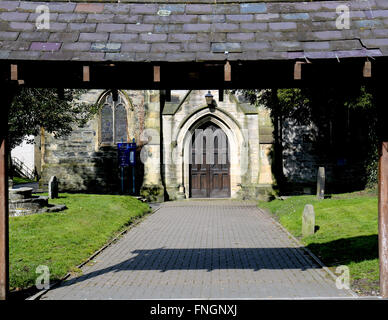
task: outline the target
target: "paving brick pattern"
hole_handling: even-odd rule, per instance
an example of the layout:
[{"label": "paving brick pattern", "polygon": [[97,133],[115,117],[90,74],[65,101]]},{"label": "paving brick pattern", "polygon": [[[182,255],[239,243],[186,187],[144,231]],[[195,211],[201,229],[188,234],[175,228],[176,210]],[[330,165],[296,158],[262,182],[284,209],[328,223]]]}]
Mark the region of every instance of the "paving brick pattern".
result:
[{"label": "paving brick pattern", "polygon": [[[228,60],[261,60],[310,58],[335,59],[345,57],[387,56],[388,8],[386,0],[350,1],[285,2],[271,1],[256,3],[246,3],[237,0],[218,4],[213,1],[191,1],[200,3],[180,3],[166,4],[166,0],[160,0],[156,3],[111,3],[100,1],[93,3],[76,3],[60,1],[40,2],[0,0],[0,59],[43,60],[69,60],[86,61],[90,59],[98,61],[198,61],[211,60],[224,61],[228,50]],[[337,29],[336,22],[339,15],[336,10],[339,5],[348,5],[351,20],[349,29]],[[35,22],[43,11],[36,12],[36,7],[47,4],[50,11],[50,29],[39,29]],[[195,48],[204,46],[208,49],[204,52]],[[112,58],[111,51],[120,53]],[[136,50],[136,44],[146,49]],[[40,47],[41,54],[37,56]],[[46,41],[45,45],[40,43]]]},{"label": "paving brick pattern", "polygon": [[350,297],[351,292],[336,289],[334,281],[325,270],[318,265],[290,239],[287,233],[266,214],[257,209],[254,203],[227,200],[217,201],[193,201],[163,203],[159,210],[148,217],[119,240],[94,258],[94,262],[82,268],[83,274],[65,281],[62,285],[47,292],[41,299],[182,299],[186,298],[205,299],[244,298],[300,298],[323,297]]}]

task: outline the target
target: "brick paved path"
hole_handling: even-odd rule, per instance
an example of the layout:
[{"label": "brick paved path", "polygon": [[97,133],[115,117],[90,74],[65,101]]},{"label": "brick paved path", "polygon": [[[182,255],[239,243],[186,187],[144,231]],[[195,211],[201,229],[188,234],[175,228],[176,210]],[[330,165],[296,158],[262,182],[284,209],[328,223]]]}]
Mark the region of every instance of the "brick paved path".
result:
[{"label": "brick paved path", "polygon": [[347,297],[351,296],[349,292],[335,289],[334,280],[295,244],[283,230],[268,216],[256,208],[254,203],[225,200],[192,200],[166,203],[157,211],[131,230],[116,243],[110,246],[94,259],[96,263],[82,267],[83,275],[69,279],[61,286],[46,293],[41,299],[160,299],[199,298],[203,299],[244,298]]}]

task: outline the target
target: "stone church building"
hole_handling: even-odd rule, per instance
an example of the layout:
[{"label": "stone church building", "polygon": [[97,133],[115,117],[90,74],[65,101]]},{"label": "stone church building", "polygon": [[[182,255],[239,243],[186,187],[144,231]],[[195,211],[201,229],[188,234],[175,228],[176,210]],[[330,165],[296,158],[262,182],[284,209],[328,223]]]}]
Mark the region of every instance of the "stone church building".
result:
[{"label": "stone church building", "polygon": [[[274,161],[274,129],[269,110],[264,106],[254,107],[240,94],[226,91],[220,96],[218,90],[172,90],[168,102],[162,91],[154,90],[141,91],[137,90],[90,90],[81,97],[84,102],[100,104],[100,111],[86,126],[75,128],[71,135],[57,139],[42,129],[35,142],[35,166],[39,176],[41,188],[45,188],[51,176],[55,175],[59,179],[61,192],[120,193],[141,195],[152,201],[159,201],[192,198],[217,198],[268,199],[277,188]],[[364,116],[355,112],[340,114],[341,108],[335,106],[337,123],[329,119],[323,121],[324,126],[319,135],[314,134],[314,125],[298,125],[291,119],[283,119],[282,130],[282,172],[292,193],[310,194],[315,192],[318,167],[325,166],[328,192],[340,192],[361,189],[365,186],[359,177],[364,176],[362,150],[366,134],[361,130]],[[128,166],[121,169],[119,165],[117,143],[132,142],[134,138],[137,145],[135,170]],[[331,112],[327,105],[323,103],[320,118],[325,119],[325,113]],[[213,96],[209,105],[206,98],[209,94]]]},{"label": "stone church building", "polygon": [[[82,128],[75,128],[70,136],[56,139],[42,129],[40,136],[36,138],[35,162],[42,186],[46,185],[50,177],[54,175],[58,177],[61,191],[79,191],[105,193],[121,192],[121,171],[118,164],[117,143],[137,141],[135,176],[136,192],[154,201],[181,199],[193,197],[202,198],[253,198],[264,197],[271,192],[272,180],[270,159],[269,155],[272,147],[272,126],[268,111],[264,108],[255,108],[241,98],[227,91],[219,102],[219,90],[181,90],[171,91],[171,99],[167,102],[161,101],[160,91],[132,91],[128,90],[115,92],[99,90],[90,90],[81,98],[86,102],[94,103],[98,101],[101,106],[99,114]],[[213,132],[212,137],[206,141],[205,134],[202,147],[203,155],[195,156],[195,135],[203,132]],[[131,193],[132,171],[127,166],[124,170],[125,193]],[[208,106],[205,96],[210,92],[214,98],[212,104]],[[225,156],[223,162],[219,161],[222,157],[222,151]]]}]

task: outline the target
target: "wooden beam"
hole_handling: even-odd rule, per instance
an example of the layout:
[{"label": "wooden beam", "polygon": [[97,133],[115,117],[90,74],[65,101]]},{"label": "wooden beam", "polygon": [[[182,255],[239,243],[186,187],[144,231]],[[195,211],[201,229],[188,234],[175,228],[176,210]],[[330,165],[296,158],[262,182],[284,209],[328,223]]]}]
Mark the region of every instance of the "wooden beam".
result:
[{"label": "wooden beam", "polygon": [[229,62],[230,61],[227,61],[224,67],[224,81],[226,82],[230,82],[231,80],[231,66]]},{"label": "wooden beam", "polygon": [[368,78],[372,77],[372,65],[370,61],[366,61],[363,68],[363,77]]},{"label": "wooden beam", "polygon": [[18,65],[16,64],[11,64],[11,78],[10,76],[11,81],[17,81],[18,79]]},{"label": "wooden beam", "polygon": [[83,82],[90,82],[90,67],[88,66],[83,66]]},{"label": "wooden beam", "polygon": [[156,82],[160,82],[160,66],[154,66],[153,69],[154,74],[153,77],[153,81]]},{"label": "wooden beam", "polygon": [[302,78],[302,65],[306,62],[298,61],[297,61],[294,66],[294,80],[301,80]]}]

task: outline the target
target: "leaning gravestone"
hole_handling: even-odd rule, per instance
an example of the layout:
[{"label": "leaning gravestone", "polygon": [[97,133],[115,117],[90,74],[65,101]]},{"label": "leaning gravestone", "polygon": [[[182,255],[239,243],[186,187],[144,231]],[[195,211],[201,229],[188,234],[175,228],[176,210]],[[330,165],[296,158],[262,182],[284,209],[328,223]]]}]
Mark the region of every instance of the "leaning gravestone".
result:
[{"label": "leaning gravestone", "polygon": [[302,235],[303,237],[314,234],[315,230],[315,214],[313,205],[309,204],[307,204],[304,209],[302,217]]},{"label": "leaning gravestone", "polygon": [[52,176],[49,181],[48,188],[49,198],[52,199],[58,198],[58,181],[56,177],[57,176]]},{"label": "leaning gravestone", "polygon": [[318,171],[317,180],[317,198],[321,200],[322,199],[324,199],[325,191],[325,168],[323,167],[319,167]]}]

